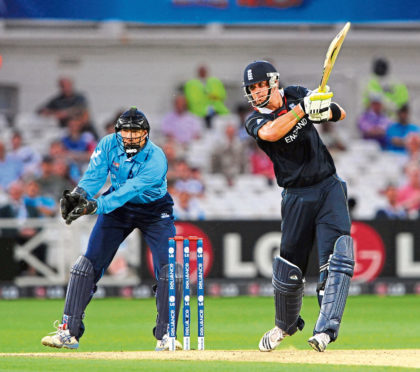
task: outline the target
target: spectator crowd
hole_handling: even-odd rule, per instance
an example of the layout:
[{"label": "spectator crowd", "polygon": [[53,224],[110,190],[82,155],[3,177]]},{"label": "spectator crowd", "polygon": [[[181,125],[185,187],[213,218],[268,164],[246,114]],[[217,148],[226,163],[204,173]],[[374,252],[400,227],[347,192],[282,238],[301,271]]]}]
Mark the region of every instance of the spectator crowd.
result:
[{"label": "spectator crowd", "polygon": [[[251,109],[241,101],[236,107],[228,107],[226,103],[227,94],[223,82],[215,76],[209,76],[208,66],[201,65],[197,69],[197,76],[181,84],[173,93],[172,109],[161,117],[158,123],[152,123],[151,139],[163,148],[168,160],[168,188],[175,200],[175,216],[179,219],[204,219],[216,216],[207,213],[208,197],[214,190],[210,187],[212,175],[222,176],[225,191],[234,190],[239,178],[245,175],[255,175],[255,178],[264,179],[267,190],[275,185],[274,171],[268,158],[246,134],[243,124]],[[73,188],[78,182],[101,135],[113,133],[115,121],[123,108],[115,111],[106,123],[95,123],[90,113],[89,103],[85,95],[77,91],[72,80],[61,76],[58,80],[58,92],[39,106],[35,113],[41,119],[55,120],[56,138],[51,138],[43,149],[33,148],[31,138],[26,138],[21,128],[15,128],[11,125],[11,139],[0,139],[0,216],[22,218],[34,217],[45,218],[57,216],[58,201],[63,190]],[[388,60],[381,58],[373,61],[372,75],[361,98],[364,108],[355,124],[359,131],[361,139],[376,143],[379,151],[395,154],[400,164],[403,176],[396,180],[391,180],[379,192],[384,204],[376,213],[377,218],[417,218],[420,208],[420,128],[410,118],[410,99],[408,91],[404,84],[391,77]],[[334,156],[347,152],[348,145],[330,122],[317,127],[321,137]]]}]

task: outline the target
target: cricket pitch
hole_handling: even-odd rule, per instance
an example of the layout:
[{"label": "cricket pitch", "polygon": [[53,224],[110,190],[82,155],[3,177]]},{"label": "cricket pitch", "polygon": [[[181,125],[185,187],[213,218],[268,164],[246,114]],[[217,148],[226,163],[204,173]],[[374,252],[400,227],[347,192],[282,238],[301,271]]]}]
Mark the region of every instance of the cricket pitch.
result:
[{"label": "cricket pitch", "polygon": [[273,362],[286,364],[290,363],[305,364],[349,365],[372,366],[389,366],[413,368],[420,368],[420,349],[365,350],[328,350],[323,353],[319,353],[312,350],[297,350],[292,348],[288,348],[266,353],[253,350],[233,350],[229,351],[219,350],[162,352],[148,351],[96,352],[60,352],[60,351],[44,353],[0,353],[0,358],[13,356],[22,357],[85,359],[118,360],[172,360],[215,361],[246,362]]}]

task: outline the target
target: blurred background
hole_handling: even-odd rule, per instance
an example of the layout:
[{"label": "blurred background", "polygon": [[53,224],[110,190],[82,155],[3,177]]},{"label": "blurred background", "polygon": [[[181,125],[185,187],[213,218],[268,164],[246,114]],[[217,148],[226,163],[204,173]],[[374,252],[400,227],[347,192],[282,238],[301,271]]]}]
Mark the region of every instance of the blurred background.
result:
[{"label": "blurred background", "polygon": [[[207,294],[216,296],[271,295],[271,258],[278,253],[281,237],[281,190],[276,184],[271,163],[245,131],[243,123],[250,111],[241,87],[243,69],[250,61],[267,59],[279,69],[282,86],[302,85],[315,90],[321,77],[324,58],[330,42],[347,21],[352,21],[352,27],[344,43],[329,82],[335,98],[348,112],[344,122],[322,124],[317,127],[324,142],[331,151],[339,174],[347,183],[357,262],[351,294],[371,293],[397,295],[420,292],[420,8],[415,1],[354,1],[334,4],[327,0],[230,0],[81,1],[0,0],[0,298],[37,297],[60,298],[64,296],[69,269],[78,255],[84,252],[95,217],[80,219],[69,228],[59,218],[58,201],[63,190],[75,186],[86,168],[91,154],[100,138],[113,131],[115,122],[121,112],[134,104],[145,113],[151,124],[151,140],[163,148],[169,161],[168,188],[174,198],[178,234],[203,236],[205,246]],[[151,297],[151,256],[139,233],[135,231],[123,245],[100,284],[97,296]],[[307,294],[315,294],[317,267],[315,253],[308,274]]]}]

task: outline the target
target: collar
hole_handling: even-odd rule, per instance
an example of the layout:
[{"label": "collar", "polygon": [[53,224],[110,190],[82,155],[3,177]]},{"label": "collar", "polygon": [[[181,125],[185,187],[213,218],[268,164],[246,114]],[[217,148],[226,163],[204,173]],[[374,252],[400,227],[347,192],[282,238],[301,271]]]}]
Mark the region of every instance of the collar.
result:
[{"label": "collar", "polygon": [[257,111],[263,114],[270,114],[274,111],[272,110],[264,107],[262,108],[258,108]]}]

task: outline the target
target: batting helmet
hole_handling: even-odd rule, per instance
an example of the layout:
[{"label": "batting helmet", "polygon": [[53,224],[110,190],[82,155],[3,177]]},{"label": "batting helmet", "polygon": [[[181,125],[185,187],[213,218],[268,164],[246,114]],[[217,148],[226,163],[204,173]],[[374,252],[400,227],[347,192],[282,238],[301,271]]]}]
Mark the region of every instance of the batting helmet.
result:
[{"label": "batting helmet", "polygon": [[[262,60],[260,61],[255,61],[249,64],[244,70],[243,87],[246,97],[251,105],[255,107],[265,107],[268,103],[270,99],[271,95],[271,90],[276,87],[276,84],[279,78],[279,74],[273,65],[267,61]],[[268,93],[265,101],[260,104],[256,104],[254,99],[253,99],[250,91],[249,86],[263,81],[268,81],[269,84]]]}]

